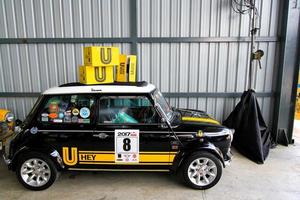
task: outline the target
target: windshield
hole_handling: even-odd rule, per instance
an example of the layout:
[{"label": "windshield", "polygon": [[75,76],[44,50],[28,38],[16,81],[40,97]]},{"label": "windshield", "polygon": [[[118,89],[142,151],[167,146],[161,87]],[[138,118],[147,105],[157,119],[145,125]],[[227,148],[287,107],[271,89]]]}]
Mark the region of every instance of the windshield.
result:
[{"label": "windshield", "polygon": [[155,103],[159,104],[162,109],[165,113],[167,117],[167,120],[170,121],[173,115],[173,111],[171,107],[170,107],[168,103],[165,99],[162,94],[159,90],[155,90],[153,94],[154,99]]}]

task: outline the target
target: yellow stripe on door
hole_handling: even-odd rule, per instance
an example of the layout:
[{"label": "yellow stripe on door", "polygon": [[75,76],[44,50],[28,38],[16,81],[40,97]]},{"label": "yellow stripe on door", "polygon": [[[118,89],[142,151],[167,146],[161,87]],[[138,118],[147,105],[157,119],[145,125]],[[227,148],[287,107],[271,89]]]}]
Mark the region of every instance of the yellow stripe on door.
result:
[{"label": "yellow stripe on door", "polygon": [[[100,153],[85,153],[79,152],[79,156],[78,154],[79,161],[83,161],[83,162],[87,161],[94,162],[99,162],[103,161],[108,162],[114,162],[115,160],[115,154],[113,153],[104,153],[106,154]],[[160,154],[140,154],[139,157],[140,157],[139,160],[141,162],[173,162],[175,155],[171,155],[167,154],[164,155]]]}]

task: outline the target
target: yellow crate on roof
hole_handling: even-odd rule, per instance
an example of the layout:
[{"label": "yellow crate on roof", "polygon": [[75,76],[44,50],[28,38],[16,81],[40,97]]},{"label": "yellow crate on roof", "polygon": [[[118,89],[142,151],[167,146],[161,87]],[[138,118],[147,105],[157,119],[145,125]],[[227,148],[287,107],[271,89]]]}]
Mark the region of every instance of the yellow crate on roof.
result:
[{"label": "yellow crate on roof", "polygon": [[84,47],[84,65],[89,66],[110,66],[119,65],[119,54],[120,56],[119,48],[117,47],[110,47],[94,46],[90,46],[88,47]]},{"label": "yellow crate on roof", "polygon": [[129,76],[128,81],[131,82],[136,82],[137,80],[137,73],[136,75],[137,69],[136,64],[137,58],[136,60],[136,55],[129,55],[128,58],[129,72]]},{"label": "yellow crate on roof", "polygon": [[119,65],[116,66],[116,81],[119,82],[127,82],[127,55],[121,54],[119,58]]},{"label": "yellow crate on roof", "polygon": [[85,84],[94,84],[113,83],[114,81],[114,66],[80,66],[79,69],[79,82]]},{"label": "yellow crate on roof", "polygon": [[116,81],[119,82],[136,82],[136,56],[134,55],[127,55],[121,54],[120,57],[120,62],[118,66],[116,66]]}]

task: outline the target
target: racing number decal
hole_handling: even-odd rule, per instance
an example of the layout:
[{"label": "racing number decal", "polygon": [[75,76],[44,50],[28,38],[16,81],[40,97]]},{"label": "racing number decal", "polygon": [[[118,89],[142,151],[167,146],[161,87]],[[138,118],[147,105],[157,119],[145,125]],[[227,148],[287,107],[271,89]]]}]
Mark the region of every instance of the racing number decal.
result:
[{"label": "racing number decal", "polygon": [[138,163],[139,161],[139,130],[117,129],[119,130],[115,130],[115,162],[132,163]]},{"label": "racing number decal", "polygon": [[124,138],[123,141],[123,150],[126,151],[130,151],[131,147],[130,144],[131,140],[128,138]]}]

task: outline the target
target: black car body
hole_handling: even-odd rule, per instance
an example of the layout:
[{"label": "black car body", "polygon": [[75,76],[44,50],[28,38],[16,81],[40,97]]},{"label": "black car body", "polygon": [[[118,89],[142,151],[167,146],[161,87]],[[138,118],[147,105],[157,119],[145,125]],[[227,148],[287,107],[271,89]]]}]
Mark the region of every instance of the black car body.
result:
[{"label": "black car body", "polygon": [[[225,127],[202,111],[171,108],[157,89],[151,84],[144,82],[129,84],[95,85],[83,85],[78,83],[66,84],[56,88],[52,88],[43,93],[39,98],[31,111],[16,133],[10,137],[4,145],[4,159],[9,168],[15,171],[21,183],[29,189],[38,190],[44,189],[50,186],[56,178],[57,171],[71,170],[90,171],[181,171],[187,184],[194,188],[203,189],[211,187],[217,183],[221,175],[222,169],[231,161],[230,147],[233,135],[233,131]],[[194,181],[189,180],[188,175],[196,177]],[[205,169],[204,162],[208,163]]]}]

